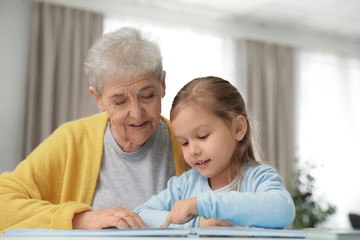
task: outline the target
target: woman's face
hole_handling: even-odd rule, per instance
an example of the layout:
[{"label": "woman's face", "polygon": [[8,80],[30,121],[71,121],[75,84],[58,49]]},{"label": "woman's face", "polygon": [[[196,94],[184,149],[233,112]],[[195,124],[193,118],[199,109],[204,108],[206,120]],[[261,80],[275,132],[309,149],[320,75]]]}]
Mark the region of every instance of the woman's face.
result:
[{"label": "woman's face", "polygon": [[165,74],[162,82],[155,78],[152,73],[148,73],[135,78],[128,79],[125,81],[104,81],[101,97],[97,94],[91,86],[90,91],[94,96],[100,110],[108,114],[110,121],[110,126],[111,132],[119,146],[126,152],[134,152],[141,148],[155,131],[157,130],[161,112],[161,100],[165,93]]}]

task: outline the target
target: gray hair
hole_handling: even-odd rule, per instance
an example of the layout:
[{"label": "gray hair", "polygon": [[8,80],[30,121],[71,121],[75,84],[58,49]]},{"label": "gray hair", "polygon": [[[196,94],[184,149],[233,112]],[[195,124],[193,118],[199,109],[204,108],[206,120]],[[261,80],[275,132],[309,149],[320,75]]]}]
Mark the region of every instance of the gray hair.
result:
[{"label": "gray hair", "polygon": [[118,81],[124,79],[128,80],[131,77],[136,77],[146,73],[153,72],[155,77],[161,81],[163,74],[162,58],[159,46],[156,42],[152,40],[139,30],[134,28],[125,27],[115,31],[104,35],[96,41],[89,51],[85,63],[85,72],[88,77],[90,85],[94,88],[97,93],[101,95],[103,83],[105,81]]}]

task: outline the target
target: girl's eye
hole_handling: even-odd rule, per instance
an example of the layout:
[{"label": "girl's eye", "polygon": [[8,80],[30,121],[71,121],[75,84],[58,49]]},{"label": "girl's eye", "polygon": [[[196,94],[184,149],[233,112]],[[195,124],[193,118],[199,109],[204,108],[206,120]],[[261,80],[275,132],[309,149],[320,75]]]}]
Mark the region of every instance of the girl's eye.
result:
[{"label": "girl's eye", "polygon": [[187,146],[188,144],[188,142],[185,142],[180,144],[183,146]]},{"label": "girl's eye", "polygon": [[199,139],[205,139],[210,135],[208,134],[200,136],[199,135]]}]

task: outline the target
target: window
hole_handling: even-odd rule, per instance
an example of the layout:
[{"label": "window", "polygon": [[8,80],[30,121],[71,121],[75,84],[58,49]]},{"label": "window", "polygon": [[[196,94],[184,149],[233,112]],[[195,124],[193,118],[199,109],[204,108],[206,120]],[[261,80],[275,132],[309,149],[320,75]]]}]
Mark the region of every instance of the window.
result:
[{"label": "window", "polygon": [[124,26],[133,26],[142,29],[152,37],[158,41],[163,55],[163,65],[166,72],[166,94],[162,102],[162,115],[168,119],[172,102],[177,92],[189,81],[197,77],[202,77],[211,75],[221,77],[230,81],[229,74],[225,70],[226,68],[224,58],[224,40],[218,36],[200,32],[196,32],[188,28],[169,28],[148,24],[138,24],[134,22],[128,22],[115,19],[105,19],[104,24],[104,33],[112,31]]},{"label": "window", "polygon": [[328,54],[302,51],[298,54],[299,85],[298,92],[298,130],[297,138],[300,164],[309,161],[317,166],[312,173],[316,180],[316,185],[321,197],[337,207],[337,212],[326,225],[326,227],[339,228],[350,228],[348,217],[349,212],[359,212],[360,207],[359,203],[360,199],[359,182],[360,157],[358,151],[360,139],[360,60]]}]

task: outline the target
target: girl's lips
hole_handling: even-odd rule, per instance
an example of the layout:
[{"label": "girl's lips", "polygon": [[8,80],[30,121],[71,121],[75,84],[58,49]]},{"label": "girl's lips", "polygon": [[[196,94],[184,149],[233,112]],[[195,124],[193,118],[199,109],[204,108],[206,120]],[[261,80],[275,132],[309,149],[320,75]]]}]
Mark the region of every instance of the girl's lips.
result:
[{"label": "girl's lips", "polygon": [[198,161],[195,162],[195,166],[199,168],[204,168],[210,160],[210,159],[206,160]]}]

